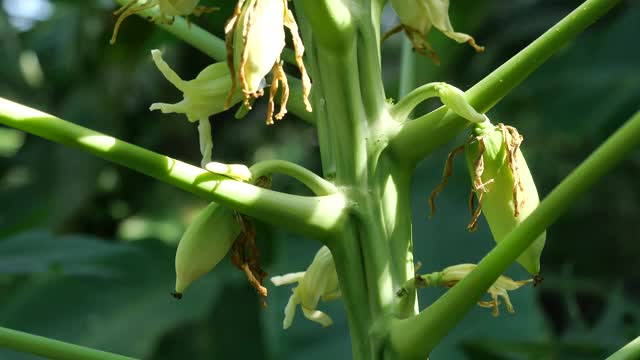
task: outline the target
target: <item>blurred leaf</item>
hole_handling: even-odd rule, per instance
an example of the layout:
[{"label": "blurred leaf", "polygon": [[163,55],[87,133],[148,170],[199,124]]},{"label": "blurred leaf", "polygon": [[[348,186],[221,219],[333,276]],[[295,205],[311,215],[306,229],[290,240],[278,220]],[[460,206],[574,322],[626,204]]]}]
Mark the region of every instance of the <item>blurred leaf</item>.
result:
[{"label": "blurred leaf", "polygon": [[[141,358],[149,356],[159,337],[170,329],[205,315],[220,290],[220,279],[214,276],[207,276],[193,284],[180,302],[169,296],[174,284],[173,260],[175,249],[156,241],[145,241],[135,243],[136,252],[123,253],[107,262],[107,266],[116,269],[120,276],[116,279],[108,279],[61,276],[27,282],[13,293],[0,311],[0,320],[4,326],[36,334],[95,348]],[[33,357],[0,350],[2,360],[29,359]]]},{"label": "blurred leaf", "polygon": [[10,237],[0,242],[0,273],[4,274],[19,275],[50,272],[54,271],[59,274],[72,275],[88,275],[107,276],[114,275],[112,271],[99,264],[102,259],[109,256],[122,255],[136,251],[134,247],[123,244],[110,243],[91,236],[69,236],[57,238],[48,232],[35,230],[23,233]]}]

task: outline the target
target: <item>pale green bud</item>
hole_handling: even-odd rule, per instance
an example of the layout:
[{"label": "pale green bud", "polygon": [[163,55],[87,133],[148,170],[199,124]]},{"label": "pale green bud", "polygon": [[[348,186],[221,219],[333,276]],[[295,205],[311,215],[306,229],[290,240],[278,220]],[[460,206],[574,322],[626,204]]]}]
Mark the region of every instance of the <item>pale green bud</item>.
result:
[{"label": "pale green bud", "polygon": [[324,302],[339,298],[341,294],[339,283],[332,255],[327,247],[323,246],[317,253],[308,269],[304,272],[293,273],[271,278],[274,285],[279,286],[297,282],[298,286],[293,289],[293,293],[288,302],[285,308],[285,317],[283,323],[284,330],[290,327],[294,318],[297,304],[299,304],[305,317],[310,320],[318,323],[325,327],[330,326],[333,322],[329,316],[317,309],[318,302],[321,298]]},{"label": "pale green bud", "polygon": [[176,280],[174,296],[180,298],[187,287],[194,281],[213,269],[229,251],[236,238],[240,235],[242,228],[233,211],[215,203],[211,203],[196,216],[183,235],[178,245],[175,258]]},{"label": "pale green bud", "polygon": [[204,167],[207,171],[218,174],[226,176],[233,179],[245,182],[250,181],[252,174],[248,167],[242,164],[227,164],[216,162],[208,162]]},{"label": "pale green bud", "polygon": [[443,104],[450,108],[453,111],[460,116],[474,123],[482,123],[489,120],[486,115],[478,113],[469,103],[466,99],[463,91],[449,84],[443,82],[436,85],[436,90]]},{"label": "pale green bud", "polygon": [[[519,146],[522,139],[515,128],[502,125],[494,126],[489,123],[477,125],[474,131],[477,136],[465,145],[465,153],[473,184],[473,188],[479,201],[478,207],[469,226],[469,230],[474,230],[481,210],[484,214],[494,239],[498,243],[531,214],[539,204],[539,196],[530,171]],[[537,275],[540,271],[540,259],[547,233],[543,232],[517,260],[530,274]]]}]

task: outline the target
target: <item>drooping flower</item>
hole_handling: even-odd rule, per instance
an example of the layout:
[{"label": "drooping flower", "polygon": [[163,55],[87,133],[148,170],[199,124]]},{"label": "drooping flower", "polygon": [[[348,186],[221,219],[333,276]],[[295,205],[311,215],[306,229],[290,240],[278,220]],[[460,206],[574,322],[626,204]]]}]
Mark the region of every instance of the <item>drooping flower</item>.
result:
[{"label": "drooping flower", "polygon": [[[472,190],[470,194],[470,207],[472,211],[472,219],[468,227],[470,231],[475,230],[480,213],[483,212],[496,243],[501,242],[506,236],[523,222],[539,205],[539,197],[534,180],[520,148],[523,138],[514,127],[501,124],[495,125],[488,122],[474,125],[474,137],[464,145],[467,163],[472,179]],[[546,230],[518,257],[517,262],[523,266],[530,274],[537,275],[540,271],[540,261],[546,238]],[[474,209],[474,196],[478,201],[478,207]]]},{"label": "drooping flower", "polygon": [[[495,242],[500,243],[506,236],[523,222],[536,209],[540,202],[536,186],[530,171],[520,148],[523,138],[514,127],[502,124],[494,125],[487,119],[483,122],[474,123],[473,128],[474,134],[462,145],[454,149],[447,158],[444,172],[441,183],[434,189],[429,198],[432,214],[435,213],[435,199],[444,188],[452,174],[452,163],[455,155],[464,151],[472,182],[469,203],[472,218],[466,228],[471,232],[477,229],[480,216],[484,214]],[[540,261],[546,240],[546,230],[516,259],[531,275],[538,275],[540,271]]]},{"label": "drooping flower", "polygon": [[202,6],[198,6],[199,0],[146,0],[141,3],[141,0],[131,0],[113,13],[114,15],[118,16],[110,42],[111,44],[115,43],[119,29],[122,23],[128,16],[148,10],[156,6],[159,6],[159,13],[154,16],[147,18],[152,22],[160,24],[172,25],[175,16],[186,16],[189,24],[189,15],[193,14],[197,16],[219,10],[218,8]]},{"label": "drooping flower", "polygon": [[[280,55],[285,45],[285,34],[284,27],[288,28],[292,37],[297,65],[301,73],[304,103],[307,111],[312,112],[311,104],[308,99],[310,92],[311,84],[302,59],[304,48],[302,41],[298,33],[298,28],[292,13],[288,8],[287,0],[239,0],[234,13],[225,26],[227,53],[227,62],[232,75],[233,84],[229,94],[230,99],[234,93],[239,81],[244,97],[244,103],[247,108],[251,108],[250,99],[263,96],[264,78],[271,71],[273,77],[270,88],[266,124],[272,124],[274,117],[279,120],[284,117],[289,94],[287,78],[280,61]],[[280,84],[282,88],[281,104],[279,112],[274,116],[275,108],[274,99]]]},{"label": "drooping flower", "polygon": [[339,298],[341,294],[339,283],[332,255],[327,247],[323,246],[316,254],[311,264],[305,272],[292,273],[281,276],[272,277],[271,280],[276,286],[295,283],[299,285],[292,289],[293,293],[290,298],[285,308],[285,317],[283,323],[283,328],[286,329],[290,327],[294,318],[297,304],[299,304],[305,317],[310,320],[318,323],[325,327],[329,326],[334,322],[328,315],[317,309],[319,300],[328,301]]},{"label": "drooping flower", "polygon": [[427,39],[428,34],[432,27],[440,30],[443,34],[459,43],[467,43],[471,46],[478,52],[484,51],[484,47],[478,46],[473,37],[467,34],[455,31],[450,21],[448,12],[449,8],[449,0],[391,0],[391,5],[396,12],[400,19],[401,24],[388,32],[384,35],[383,40],[395,33],[404,30],[412,43],[415,50],[432,58],[434,62],[439,63],[437,56]]},{"label": "drooping flower", "polygon": [[[509,297],[508,291],[512,291],[517,289],[528,283],[533,282],[533,279],[524,280],[520,281],[516,281],[502,274],[487,290],[491,297],[491,301],[478,301],[479,306],[493,309],[492,315],[497,317],[499,314],[499,306],[500,304],[499,297],[503,299],[507,310],[511,313],[516,313]],[[468,275],[472,271],[476,268],[476,264],[458,264],[446,268],[439,272],[418,276],[416,280],[420,282],[416,285],[423,287],[430,286],[444,286],[450,288],[454,286]]]},{"label": "drooping flower", "polygon": [[[199,122],[198,128],[203,167],[211,161],[212,144],[209,117],[226,110],[225,102],[232,80],[228,69],[224,63],[215,63],[202,70],[195,79],[188,81],[182,80],[169,66],[163,59],[160,50],[152,50],[152,58],[157,67],[165,77],[169,81],[183,93],[183,100],[175,104],[155,103],[150,106],[150,110],[160,110],[164,113],[180,113],[185,114],[190,122]],[[237,93],[231,97],[231,103],[235,104],[241,100],[241,95]]]}]

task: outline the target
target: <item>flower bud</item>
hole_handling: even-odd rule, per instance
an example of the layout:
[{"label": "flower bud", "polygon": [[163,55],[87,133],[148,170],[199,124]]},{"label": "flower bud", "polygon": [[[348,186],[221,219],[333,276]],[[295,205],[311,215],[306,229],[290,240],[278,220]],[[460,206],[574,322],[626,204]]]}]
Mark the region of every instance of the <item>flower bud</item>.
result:
[{"label": "flower bud", "polygon": [[388,32],[383,38],[384,39],[396,32],[404,30],[413,44],[414,49],[419,52],[430,57],[437,63],[439,62],[435,53],[431,46],[427,40],[427,36],[432,27],[435,27],[448,37],[460,43],[466,42],[478,52],[484,51],[483,47],[477,45],[472,37],[465,33],[455,32],[448,15],[449,5],[449,0],[391,0],[391,4],[400,19],[402,25]]},{"label": "flower bud", "polygon": [[487,116],[476,111],[465,98],[465,94],[462,90],[443,82],[436,85],[436,90],[441,101],[445,105],[458,115],[469,121],[476,123],[482,123],[488,120]]},{"label": "flower bud", "polygon": [[252,176],[251,172],[248,167],[242,164],[227,164],[216,162],[210,162],[203,167],[208,171],[217,174],[223,175],[236,180],[246,182],[250,180]]},{"label": "flower bud", "polygon": [[174,297],[181,298],[184,291],[191,283],[213,269],[229,251],[234,241],[241,234],[241,226],[233,211],[216,203],[212,203],[199,213],[183,235],[178,245],[175,258],[176,280]]},{"label": "flower bud", "polygon": [[285,45],[285,34],[284,27],[289,28],[293,41],[297,64],[302,74],[303,96],[307,111],[311,111],[311,106],[308,100],[311,84],[302,60],[304,49],[294,17],[288,8],[287,0],[239,0],[234,14],[230,19],[225,27],[227,50],[227,62],[232,74],[233,83],[230,93],[234,95],[238,80],[244,95],[244,103],[247,108],[251,108],[250,99],[263,96],[264,78],[273,69],[273,77],[270,90],[267,118],[267,124],[273,124],[274,99],[280,83],[283,87],[280,111],[275,115],[275,119],[282,119],[286,112],[286,108],[289,92],[287,78],[280,62],[280,55]]},{"label": "flower bud", "polygon": [[[520,148],[522,137],[515,128],[501,124],[494,126],[487,122],[483,124],[476,125],[474,137],[466,144],[464,149],[473,184],[470,200],[470,205],[473,217],[468,227],[470,231],[475,230],[480,213],[484,213],[494,239],[498,243],[532,213],[539,204],[539,198],[535,184]],[[517,260],[528,272],[534,275],[538,274],[540,270],[540,259],[547,233],[543,232]],[[478,208],[474,209],[474,193],[478,200]]]},{"label": "flower bud", "polygon": [[[200,137],[200,147],[203,158],[202,162],[203,166],[211,161],[212,144],[209,117],[225,110],[225,102],[232,80],[228,69],[224,63],[216,63],[209,66],[200,72],[196,78],[190,81],[184,81],[176,74],[162,58],[160,50],[152,50],[152,58],[157,67],[170,82],[183,93],[183,100],[175,104],[155,103],[150,106],[150,110],[160,110],[164,113],[184,113],[190,122],[199,121],[198,129]],[[232,103],[240,102],[241,97],[237,92],[231,99]]]},{"label": "flower bud", "polygon": [[293,293],[288,302],[285,308],[285,317],[283,323],[284,330],[290,327],[294,318],[296,309],[296,305],[300,304],[303,313],[307,319],[318,323],[325,327],[330,326],[333,322],[331,318],[321,311],[316,309],[320,298],[325,302],[339,298],[341,294],[339,283],[332,255],[327,247],[323,246],[317,253],[306,272],[291,273],[283,276],[277,276],[270,279],[277,286],[298,282],[298,286],[293,289]]}]

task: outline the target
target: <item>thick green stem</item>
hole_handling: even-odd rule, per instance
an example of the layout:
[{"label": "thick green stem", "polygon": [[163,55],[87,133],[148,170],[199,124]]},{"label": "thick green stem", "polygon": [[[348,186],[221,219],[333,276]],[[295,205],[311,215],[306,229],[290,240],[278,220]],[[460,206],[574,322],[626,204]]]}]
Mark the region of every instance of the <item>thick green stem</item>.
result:
[{"label": "thick green stem", "polygon": [[[572,12],[528,46],[466,92],[467,101],[480,113],[485,113],[525,79],[549,58],[611,9],[620,0],[587,0],[578,8]],[[431,152],[450,141],[464,129],[470,123],[443,107],[414,120],[405,123],[398,129],[391,142],[391,149],[399,156],[415,163]]]},{"label": "thick green stem", "polygon": [[[379,45],[379,32],[380,2],[362,1],[356,28],[350,43],[340,53],[332,51],[316,40],[318,35],[314,28],[302,29],[309,55],[308,64],[314,83],[313,99],[324,174],[348,195],[353,210],[343,231],[327,243],[334,257],[349,321],[352,339],[353,359],[382,360],[389,355],[384,348],[384,340],[395,302],[394,289],[413,275],[409,197],[411,167],[405,162],[382,153],[388,142],[385,129],[396,125],[389,114],[381,77]],[[305,6],[303,11],[297,11],[298,19],[311,15]],[[407,306],[408,314],[414,314],[413,306]]]},{"label": "thick green stem", "polygon": [[636,359],[640,358],[640,337],[638,337],[617,351],[605,360],[627,360]]},{"label": "thick green stem", "polygon": [[193,193],[208,200],[216,202],[253,217],[313,238],[323,238],[337,231],[344,219],[346,203],[341,193],[319,197],[303,197],[272,191],[208,172],[202,169],[150,151],[106,135],[71,123],[28,107],[0,98],[0,123],[37,135],[50,140],[74,147],[135,170]]},{"label": "thick green stem", "polygon": [[[189,25],[183,17],[176,17],[172,25],[163,24],[159,23],[158,26],[199,50],[217,61],[226,61],[226,48],[224,40],[221,39],[194,24]],[[290,95],[287,106],[288,111],[294,114],[299,118],[309,123],[313,123],[314,120],[311,114],[306,110],[302,95],[302,84],[300,80],[296,78],[288,76],[288,82],[290,90]],[[292,64],[296,64],[295,56],[290,50],[285,49],[281,55],[284,60]],[[154,7],[136,14],[143,17],[159,15],[158,7]],[[122,5],[128,2],[128,0],[115,0]],[[275,101],[280,101],[278,96]]]},{"label": "thick green stem", "polygon": [[334,194],[339,191],[333,184],[305,168],[299,165],[283,160],[268,160],[254,164],[250,169],[254,177],[268,176],[274,173],[280,173],[294,178],[302,183],[316,195],[321,196]]},{"label": "thick green stem", "polygon": [[318,42],[323,48],[335,51],[341,51],[350,45],[354,29],[354,20],[346,2],[339,0],[301,0],[305,12],[313,15],[306,18],[310,25]]},{"label": "thick green stem", "polygon": [[28,353],[44,357],[54,360],[76,360],[80,359],[87,360],[136,360],[133,358],[106,352],[35,335],[0,327],[0,347],[6,348],[21,352]]},{"label": "thick green stem", "polygon": [[638,112],[595,151],[549,194],[522,224],[510,233],[488,254],[480,261],[474,271],[429,307],[413,318],[393,321],[391,332],[391,342],[393,347],[408,358],[423,359],[457,324],[491,285],[531,244],[543,231],[555,221],[599,179],[621,162],[627,154],[640,145],[640,112]]}]

